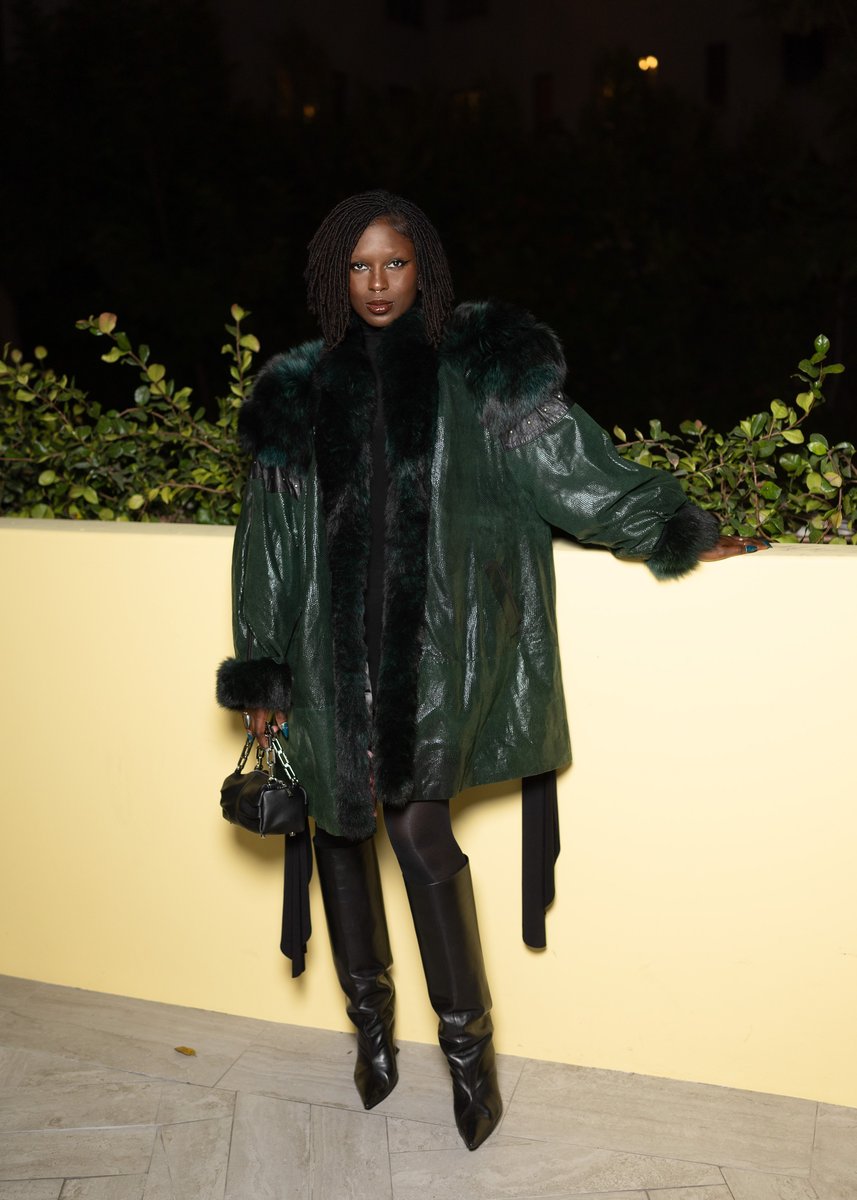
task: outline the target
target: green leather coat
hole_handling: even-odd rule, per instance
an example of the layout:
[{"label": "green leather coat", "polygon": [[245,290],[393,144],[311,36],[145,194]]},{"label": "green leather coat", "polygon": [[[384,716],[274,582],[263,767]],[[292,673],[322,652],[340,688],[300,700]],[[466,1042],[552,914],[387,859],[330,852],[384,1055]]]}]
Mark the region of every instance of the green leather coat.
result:
[{"label": "green leather coat", "polygon": [[[570,747],[558,650],[551,526],[625,557],[643,558],[659,576],[682,575],[717,537],[714,520],[690,505],[673,477],[622,460],[604,431],[563,393],[565,366],[554,334],[524,313],[491,303],[459,306],[437,351],[427,344],[418,310],[401,317],[384,335],[382,367],[389,474],[384,625],[379,693],[373,715],[365,704],[362,595],[368,551],[368,442],[376,390],[358,326],[331,352],[316,341],[275,359],[263,371],[241,417],[240,432],[254,458],[234,545],[234,657],[220,667],[219,700],[228,707],[290,707],[288,751],[311,799],[311,814],[330,832],[363,837],[374,828],[373,798],[398,807],[415,798],[449,798],[465,787],[540,773],[569,763]],[[371,781],[368,750],[375,754]]]}]

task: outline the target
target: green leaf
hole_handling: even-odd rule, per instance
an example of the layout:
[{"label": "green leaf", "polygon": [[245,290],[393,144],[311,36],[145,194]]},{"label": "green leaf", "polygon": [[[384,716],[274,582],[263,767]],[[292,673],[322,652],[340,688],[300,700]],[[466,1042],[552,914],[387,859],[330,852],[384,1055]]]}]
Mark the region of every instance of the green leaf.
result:
[{"label": "green leaf", "polygon": [[153,363],[147,367],[147,376],[155,383],[160,383],[164,378],[167,370],[163,364]]},{"label": "green leaf", "polygon": [[625,432],[622,428],[617,425],[614,425],[613,430],[614,437],[620,442],[624,442],[627,440]]},{"label": "green leaf", "polygon": [[43,503],[38,503],[30,508],[30,517],[37,519],[50,519],[54,517],[53,510],[47,505]]},{"label": "green leaf", "polygon": [[805,482],[807,489],[811,492],[818,494],[824,492],[822,475],[816,471],[811,471],[807,474]]},{"label": "green leaf", "polygon": [[780,455],[779,462],[784,470],[791,474],[795,474],[801,472],[805,464],[805,460],[800,454],[793,452],[787,452]]},{"label": "green leaf", "polygon": [[52,470],[49,469],[44,471],[39,475],[38,480],[39,485],[43,486],[47,486],[57,481],[57,474]]},{"label": "green leaf", "polygon": [[129,497],[126,503],[128,508],[134,510],[140,509],[144,503],[144,497],[137,492]]},{"label": "green leaf", "polygon": [[241,306],[236,303],[233,303],[230,308],[230,313],[233,319],[237,322],[239,322],[245,318],[248,314]]},{"label": "green leaf", "polygon": [[240,338],[238,345],[255,353],[259,352],[261,347],[257,337],[252,334],[246,334]]},{"label": "green leaf", "polygon": [[817,455],[824,455],[829,449],[827,440],[824,435],[818,433],[814,433],[810,435],[808,446],[811,453]]},{"label": "green leaf", "polygon": [[834,363],[824,367],[824,373],[827,374],[835,374],[834,375],[843,373],[845,369],[844,365],[840,363]]},{"label": "green leaf", "polygon": [[98,330],[102,333],[107,334],[112,333],[115,328],[117,322],[117,318],[116,314],[105,312],[100,314],[97,320]]},{"label": "green leaf", "polygon": [[767,500],[772,501],[776,501],[782,495],[782,489],[774,483],[770,481],[766,481],[760,485],[759,493]]},{"label": "green leaf", "polygon": [[843,480],[841,475],[835,471],[827,471],[823,473],[823,478],[832,486],[837,489],[843,486]]},{"label": "green leaf", "polygon": [[118,346],[113,346],[109,351],[101,356],[102,361],[109,363],[116,362],[121,356],[121,352]]},{"label": "green leaf", "polygon": [[773,416],[779,420],[787,419],[788,411],[786,405],[781,401],[776,399],[772,401],[770,406]]},{"label": "green leaf", "polygon": [[134,390],[134,401],[136,406],[144,407],[150,398],[152,393],[147,385],[142,385]]},{"label": "green leaf", "polygon": [[42,362],[47,356],[48,351],[43,345],[37,345],[34,349],[34,355],[38,362]]},{"label": "green leaf", "polygon": [[796,395],[795,401],[801,409],[808,413],[812,407],[815,399],[812,392],[801,392]]},{"label": "green leaf", "polygon": [[803,372],[811,378],[814,379],[819,376],[819,368],[816,366],[808,359],[803,359],[799,364],[799,370]]},{"label": "green leaf", "polygon": [[782,431],[782,435],[788,443],[796,444],[800,444],[804,442],[804,437],[803,432],[799,429],[788,429]]},{"label": "green leaf", "polygon": [[820,354],[825,354],[829,351],[830,343],[828,338],[824,334],[820,334],[815,338],[814,345],[815,351]]},{"label": "green leaf", "polygon": [[90,486],[86,486],[83,491],[83,498],[91,504],[96,504],[98,501],[98,497],[96,491]]}]

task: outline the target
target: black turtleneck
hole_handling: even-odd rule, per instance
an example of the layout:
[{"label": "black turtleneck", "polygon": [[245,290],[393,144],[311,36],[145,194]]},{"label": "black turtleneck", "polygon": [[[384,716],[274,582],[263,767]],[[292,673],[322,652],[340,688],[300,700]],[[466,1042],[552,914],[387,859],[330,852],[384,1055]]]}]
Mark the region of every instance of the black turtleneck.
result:
[{"label": "black turtleneck", "polygon": [[365,632],[369,673],[373,697],[377,697],[383,615],[385,542],[385,513],[388,483],[382,379],[378,360],[385,329],[373,327],[367,324],[363,330],[365,346],[375,377],[376,405],[370,444],[371,470],[370,503],[370,523],[371,527],[370,548],[365,597]]}]

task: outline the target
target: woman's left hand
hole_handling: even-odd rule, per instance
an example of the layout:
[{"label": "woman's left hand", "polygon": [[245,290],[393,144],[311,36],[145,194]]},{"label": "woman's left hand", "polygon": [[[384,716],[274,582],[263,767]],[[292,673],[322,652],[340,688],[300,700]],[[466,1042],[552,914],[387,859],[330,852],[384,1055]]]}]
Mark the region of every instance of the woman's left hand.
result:
[{"label": "woman's left hand", "polygon": [[744,537],[722,535],[714,546],[699,553],[700,561],[714,561],[771,548],[771,544],[766,538]]}]

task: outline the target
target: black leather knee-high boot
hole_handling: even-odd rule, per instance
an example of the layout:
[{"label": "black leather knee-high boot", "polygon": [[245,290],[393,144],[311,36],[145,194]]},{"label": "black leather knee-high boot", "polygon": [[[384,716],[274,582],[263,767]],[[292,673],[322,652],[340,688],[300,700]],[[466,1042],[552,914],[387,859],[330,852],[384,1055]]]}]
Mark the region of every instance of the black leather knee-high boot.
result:
[{"label": "black leather knee-high boot", "polygon": [[496,1071],[490,994],[487,982],[477,922],[469,862],[455,874],[447,880],[429,884],[406,884],[431,1002],[439,1018],[439,1043],[447,1059],[453,1083],[454,1112],[459,1133],[470,1151],[479,1147],[495,1128],[503,1112]]},{"label": "black leather knee-high boot", "polygon": [[374,839],[350,846],[333,848],[316,845],[316,862],[335,967],[340,984],[347,998],[347,1014],[357,1029],[358,1051],[354,1074],[355,1083],[365,1108],[371,1109],[387,1097],[398,1081],[394,1035],[394,989],[390,973],[392,961]]}]

